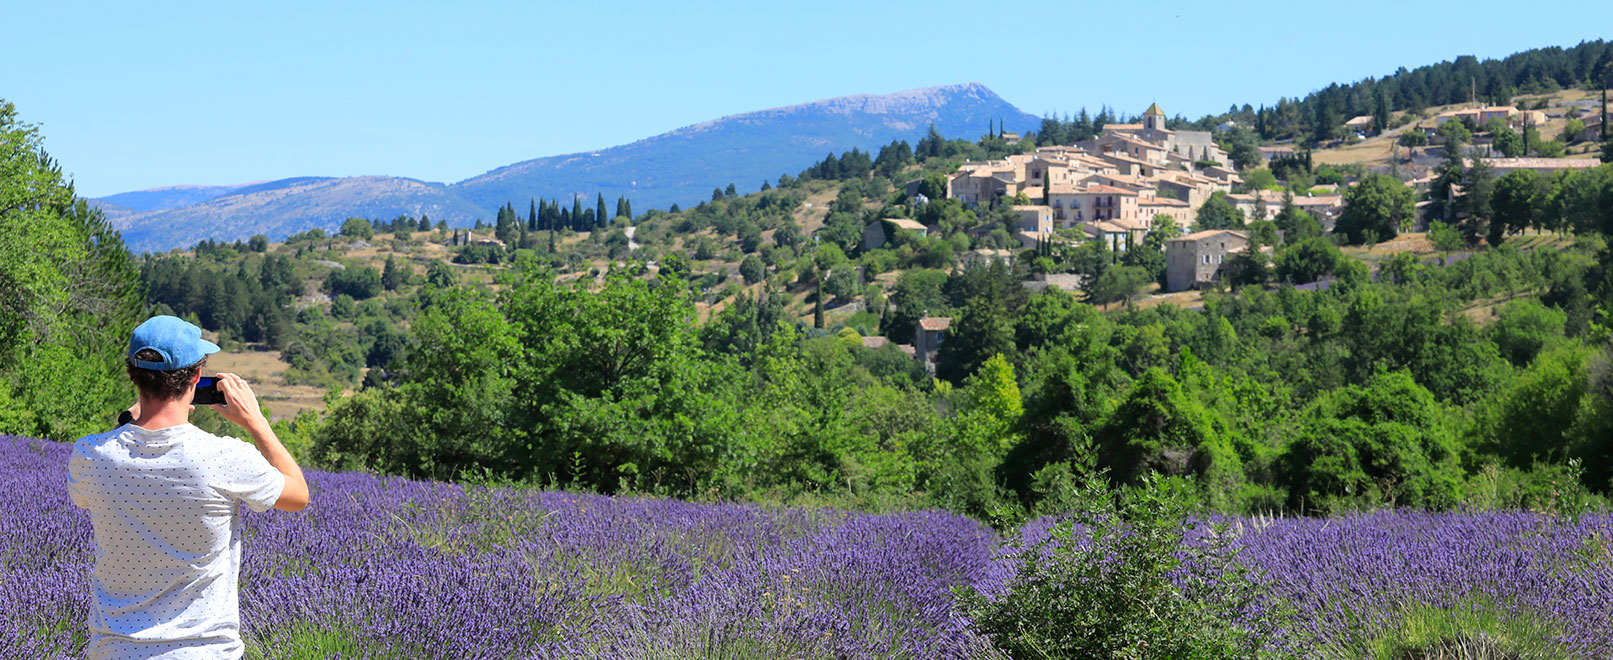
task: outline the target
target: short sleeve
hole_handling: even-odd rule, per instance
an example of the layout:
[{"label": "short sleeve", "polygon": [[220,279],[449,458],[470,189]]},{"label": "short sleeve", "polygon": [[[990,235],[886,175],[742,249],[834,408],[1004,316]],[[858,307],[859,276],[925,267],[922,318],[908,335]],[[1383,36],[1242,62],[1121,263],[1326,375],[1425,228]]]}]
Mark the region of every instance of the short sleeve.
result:
[{"label": "short sleeve", "polygon": [[75,450],[70,458],[68,467],[67,484],[68,493],[71,501],[77,507],[89,509],[89,500],[84,490],[84,482],[89,465],[89,460],[76,445]]},{"label": "short sleeve", "polygon": [[227,450],[221,454],[217,468],[214,488],[227,497],[244,503],[253,511],[262,512],[272,508],[279,498],[285,486],[285,477],[267,461],[253,445],[234,438],[223,438]]}]

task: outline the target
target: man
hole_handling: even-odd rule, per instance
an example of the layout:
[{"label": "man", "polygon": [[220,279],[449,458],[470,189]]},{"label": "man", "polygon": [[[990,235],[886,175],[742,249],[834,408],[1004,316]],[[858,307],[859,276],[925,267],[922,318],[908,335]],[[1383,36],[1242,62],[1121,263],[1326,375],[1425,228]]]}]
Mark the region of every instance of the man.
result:
[{"label": "man", "polygon": [[220,348],[202,339],[200,328],[172,316],[157,316],[135,328],[127,351],[128,373],[140,394],[130,422],[111,431],[78,439],[68,468],[71,501],[88,511],[93,524],[96,558],[92,579],[94,597],[88,617],[88,657],[95,660],[241,658],[245,650],[239,634],[238,579],[241,562],[241,502],[259,513],[271,507],[288,511],[302,510],[309,502],[308,488],[298,465],[276,437],[246,382],[232,374],[219,374],[216,381],[226,403],[212,408],[250,433],[256,446],[205,432],[188,423],[192,398],[207,356]]}]

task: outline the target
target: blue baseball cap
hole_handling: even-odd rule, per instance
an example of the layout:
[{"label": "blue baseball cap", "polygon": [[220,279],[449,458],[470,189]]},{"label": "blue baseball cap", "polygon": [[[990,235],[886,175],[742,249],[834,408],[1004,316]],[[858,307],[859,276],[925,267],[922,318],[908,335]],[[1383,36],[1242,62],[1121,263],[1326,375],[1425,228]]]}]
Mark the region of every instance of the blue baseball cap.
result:
[{"label": "blue baseball cap", "polygon": [[[153,317],[144,322],[133,331],[128,350],[128,359],[134,366],[145,369],[164,371],[172,371],[186,368],[196,364],[207,355],[221,351],[218,346],[202,339],[200,328],[179,318],[165,315]],[[146,349],[154,350],[163,357],[163,361],[149,361],[137,359],[135,354]]]}]

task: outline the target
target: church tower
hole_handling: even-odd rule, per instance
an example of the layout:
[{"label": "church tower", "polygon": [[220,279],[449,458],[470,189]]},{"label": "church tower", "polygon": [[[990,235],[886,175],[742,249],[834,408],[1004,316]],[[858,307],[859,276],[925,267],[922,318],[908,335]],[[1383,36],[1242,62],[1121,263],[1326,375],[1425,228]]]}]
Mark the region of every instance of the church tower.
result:
[{"label": "church tower", "polygon": [[1145,131],[1161,131],[1165,130],[1165,115],[1158,106],[1156,102],[1148,107],[1143,116],[1143,127]]}]

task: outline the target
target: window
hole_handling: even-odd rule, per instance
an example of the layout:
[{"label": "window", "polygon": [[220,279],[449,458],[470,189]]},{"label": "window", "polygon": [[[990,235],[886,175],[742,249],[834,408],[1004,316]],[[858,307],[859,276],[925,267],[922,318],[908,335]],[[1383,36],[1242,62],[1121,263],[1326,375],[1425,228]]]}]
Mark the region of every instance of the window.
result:
[{"label": "window", "polygon": [[1203,263],[1205,264],[1209,264],[1210,262],[1210,255],[1206,254],[1207,255],[1203,255]]}]

